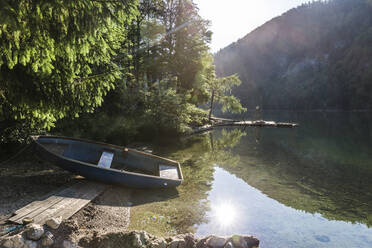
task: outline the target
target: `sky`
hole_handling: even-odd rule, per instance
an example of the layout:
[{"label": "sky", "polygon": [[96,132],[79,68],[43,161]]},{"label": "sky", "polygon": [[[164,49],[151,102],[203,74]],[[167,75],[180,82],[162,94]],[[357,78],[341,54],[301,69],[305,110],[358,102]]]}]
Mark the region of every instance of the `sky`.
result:
[{"label": "sky", "polygon": [[199,13],[203,18],[211,21],[211,29],[213,33],[211,48],[212,52],[216,52],[221,49],[243,37],[247,34],[271,19],[282,14],[288,10],[310,1],[308,0],[194,0],[200,9]]}]

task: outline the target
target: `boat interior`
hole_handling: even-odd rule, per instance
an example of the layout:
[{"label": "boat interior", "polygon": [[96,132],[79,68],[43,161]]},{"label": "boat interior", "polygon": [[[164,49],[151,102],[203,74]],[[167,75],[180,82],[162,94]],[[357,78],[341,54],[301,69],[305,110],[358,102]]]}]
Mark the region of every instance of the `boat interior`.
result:
[{"label": "boat interior", "polygon": [[60,156],[98,166],[104,168],[109,168],[124,171],[157,176],[164,178],[177,179],[182,179],[181,173],[177,162],[165,159],[145,153],[130,149],[91,142],[93,143],[73,139],[69,139],[51,136],[53,137],[37,137],[35,141],[51,152]]}]

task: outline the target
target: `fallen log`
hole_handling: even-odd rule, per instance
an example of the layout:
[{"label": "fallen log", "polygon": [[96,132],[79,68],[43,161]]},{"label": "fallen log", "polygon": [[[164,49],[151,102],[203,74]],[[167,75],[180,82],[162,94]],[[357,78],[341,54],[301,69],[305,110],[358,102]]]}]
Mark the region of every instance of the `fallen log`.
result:
[{"label": "fallen log", "polygon": [[292,128],[297,127],[300,125],[296,123],[275,122],[273,121],[256,120],[254,121],[244,121],[228,119],[217,118],[213,117],[215,118],[211,118],[212,122],[212,124],[203,126],[201,127],[194,128],[191,134],[203,133],[204,132],[209,131],[217,127],[227,127],[231,126],[250,127],[266,127],[287,128]]}]

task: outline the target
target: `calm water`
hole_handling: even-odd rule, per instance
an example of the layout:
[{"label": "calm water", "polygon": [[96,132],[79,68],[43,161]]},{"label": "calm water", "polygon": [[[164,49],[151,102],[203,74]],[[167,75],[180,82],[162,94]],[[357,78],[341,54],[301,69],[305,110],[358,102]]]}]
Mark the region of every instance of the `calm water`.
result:
[{"label": "calm water", "polygon": [[253,128],[217,130],[211,133],[190,138],[176,146],[155,148],[154,152],[177,160],[181,162],[186,182],[175,193],[153,192],[139,192],[138,196],[156,195],[156,200],[135,205],[132,218],[132,228],[139,228],[166,233],[179,233],[191,231],[200,236],[211,234],[223,235],[240,234],[251,234],[260,238],[262,247],[372,247],[372,113],[305,113],[273,112],[262,114],[264,119],[268,120],[300,122],[301,126],[296,129]]}]

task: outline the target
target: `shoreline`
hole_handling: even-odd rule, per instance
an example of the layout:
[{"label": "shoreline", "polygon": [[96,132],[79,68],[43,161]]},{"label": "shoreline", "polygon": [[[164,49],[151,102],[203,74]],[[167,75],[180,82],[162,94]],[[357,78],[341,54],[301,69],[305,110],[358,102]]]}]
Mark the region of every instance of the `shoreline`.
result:
[{"label": "shoreline", "polygon": [[[247,235],[218,236],[210,235],[200,238],[196,238],[193,234],[189,233],[166,237],[161,237],[155,236],[144,231],[122,231],[110,232],[103,235],[95,235],[91,237],[83,236],[79,239],[74,238],[74,233],[79,232],[79,228],[73,225],[73,221],[68,220],[63,222],[56,229],[46,225],[43,226],[34,224],[29,224],[23,231],[19,231],[0,239],[0,247],[9,248],[37,248],[41,247],[62,248],[75,248],[79,247],[86,248],[114,248],[118,247],[143,248],[258,248],[260,242],[256,237]],[[62,232],[67,233],[67,235],[60,234]]]},{"label": "shoreline", "polygon": [[0,238],[0,247],[9,248],[25,248],[54,247],[59,248],[90,247],[94,248],[105,247],[162,248],[248,248],[259,247],[259,240],[253,236],[241,235],[234,235],[226,237],[221,237],[213,235],[209,235],[204,237],[196,237],[191,233],[168,236],[155,236],[145,231],[130,230],[129,226],[130,222],[130,211],[132,204],[131,200],[132,190],[113,186],[107,188],[104,192],[70,218],[60,222],[56,219],[57,226],[50,225],[48,221],[43,226],[31,223],[20,229],[8,233]]},{"label": "shoreline", "polygon": [[[62,221],[56,230],[45,225],[42,227],[43,235],[36,241],[27,238],[27,234],[33,225],[32,223],[23,228],[18,229],[0,237],[0,247],[32,248],[45,247],[138,247],[166,248],[216,247],[243,247],[250,248],[257,247],[248,244],[258,244],[259,240],[251,236],[243,236],[219,237],[212,235],[204,237],[196,237],[192,234],[159,235],[155,236],[144,231],[134,231],[130,226],[131,208],[136,207],[136,212],[141,211],[141,206],[147,205],[149,202],[158,201],[159,194],[153,197],[146,192],[115,186],[108,186],[105,191],[67,220]],[[0,191],[0,229],[16,226],[6,222],[14,211],[38,199],[51,191],[55,190],[64,185],[73,183],[77,177],[49,163],[42,161],[28,151],[22,158],[0,167],[0,187],[5,190]],[[53,240],[53,244],[48,246],[41,246],[45,239]],[[130,246],[122,246],[130,244]]]}]

